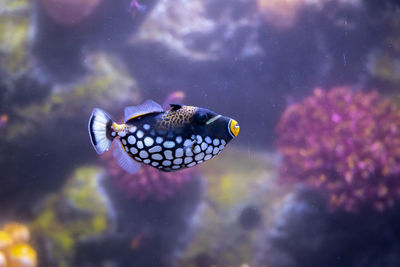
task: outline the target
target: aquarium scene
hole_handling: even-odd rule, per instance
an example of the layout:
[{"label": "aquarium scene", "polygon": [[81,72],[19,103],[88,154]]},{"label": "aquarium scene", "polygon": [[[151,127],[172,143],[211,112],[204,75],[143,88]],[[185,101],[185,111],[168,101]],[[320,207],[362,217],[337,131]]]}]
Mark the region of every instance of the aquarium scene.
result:
[{"label": "aquarium scene", "polygon": [[0,0],[0,267],[400,267],[400,1],[394,0]]}]

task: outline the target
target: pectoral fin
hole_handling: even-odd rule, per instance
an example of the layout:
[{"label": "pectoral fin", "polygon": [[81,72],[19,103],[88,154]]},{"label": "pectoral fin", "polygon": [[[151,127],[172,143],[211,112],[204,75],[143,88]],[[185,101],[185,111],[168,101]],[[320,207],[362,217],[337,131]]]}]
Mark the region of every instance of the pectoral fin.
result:
[{"label": "pectoral fin", "polygon": [[137,162],[126,152],[122,146],[121,142],[114,142],[113,147],[113,156],[116,161],[117,161],[118,165],[126,171],[131,174],[133,174],[137,173],[141,166],[141,164]]}]

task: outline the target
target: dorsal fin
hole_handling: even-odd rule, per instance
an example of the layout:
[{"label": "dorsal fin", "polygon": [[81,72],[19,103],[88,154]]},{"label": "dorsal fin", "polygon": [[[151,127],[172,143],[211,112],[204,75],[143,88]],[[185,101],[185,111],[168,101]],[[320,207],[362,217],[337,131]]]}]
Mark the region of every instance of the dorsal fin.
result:
[{"label": "dorsal fin", "polygon": [[178,110],[183,107],[181,106],[183,105],[179,104],[171,103],[170,106],[171,106],[171,110],[174,111]]},{"label": "dorsal fin", "polygon": [[137,106],[134,106],[126,107],[124,111],[125,115],[125,122],[135,117],[146,114],[157,112],[162,112],[164,111],[161,106],[157,103],[149,99],[144,102],[144,103]]}]

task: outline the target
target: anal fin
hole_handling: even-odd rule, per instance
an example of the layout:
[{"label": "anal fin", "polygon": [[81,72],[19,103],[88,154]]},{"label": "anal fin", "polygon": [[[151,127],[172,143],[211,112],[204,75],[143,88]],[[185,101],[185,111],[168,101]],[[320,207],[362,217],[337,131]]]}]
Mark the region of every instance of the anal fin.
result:
[{"label": "anal fin", "polygon": [[141,166],[141,164],[137,162],[132,158],[130,156],[124,149],[120,141],[118,141],[113,143],[113,156],[116,161],[117,161],[118,165],[122,168],[127,172],[131,174],[133,174],[137,173]]}]

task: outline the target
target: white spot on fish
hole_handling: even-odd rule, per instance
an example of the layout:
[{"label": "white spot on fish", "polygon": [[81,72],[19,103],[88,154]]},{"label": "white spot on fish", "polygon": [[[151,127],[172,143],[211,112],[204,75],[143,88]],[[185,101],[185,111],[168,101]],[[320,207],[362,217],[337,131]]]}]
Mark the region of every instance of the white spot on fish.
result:
[{"label": "white spot on fish", "polygon": [[206,155],[204,158],[205,161],[210,159],[211,157],[212,159],[212,155]]},{"label": "white spot on fish", "polygon": [[136,143],[136,138],[134,136],[130,135],[128,138],[128,142],[133,145],[134,144]]},{"label": "white spot on fish", "polygon": [[163,149],[162,148],[161,146],[155,146],[149,149],[150,154],[151,153],[159,152]]},{"label": "white spot on fish", "polygon": [[121,137],[125,137],[126,136],[126,132],[125,131],[122,131],[118,132],[118,135]]},{"label": "white spot on fish", "polygon": [[163,142],[163,138],[161,137],[157,137],[156,139],[156,143],[159,144]]},{"label": "white spot on fish", "polygon": [[221,144],[225,146],[226,145],[226,141],[223,139],[221,139]]},{"label": "white spot on fish", "polygon": [[203,152],[195,156],[195,160],[198,161],[204,158],[204,153]]},{"label": "white spot on fish", "polygon": [[142,161],[142,159],[138,157],[133,157],[138,161]]},{"label": "white spot on fish", "polygon": [[221,150],[223,150],[225,146],[224,145],[220,145],[219,148]]},{"label": "white spot on fish", "polygon": [[123,146],[124,145],[128,144],[127,143],[125,139],[122,139]]},{"label": "white spot on fish", "polygon": [[196,162],[193,162],[189,164],[188,163],[187,167],[192,167],[196,165]]},{"label": "white spot on fish", "polygon": [[201,136],[199,135],[197,135],[196,138],[196,140],[198,144],[202,143],[203,140]]},{"label": "white spot on fish", "polygon": [[163,144],[164,147],[167,148],[173,148],[175,145],[175,143],[171,141],[165,141]]},{"label": "white spot on fish", "polygon": [[173,161],[173,163],[178,165],[182,163],[184,161],[180,158],[176,159]]},{"label": "white spot on fish", "polygon": [[213,151],[214,156],[215,155],[219,152],[219,148],[217,147],[215,147]]},{"label": "white spot on fish", "polygon": [[187,148],[185,151],[186,156],[193,156],[193,152],[192,152],[191,148]]},{"label": "white spot on fish", "polygon": [[144,140],[144,144],[148,147],[152,145],[153,145],[154,141],[151,137],[146,137]]},{"label": "white spot on fish", "polygon": [[141,152],[140,150],[139,156],[142,158],[147,158],[148,157],[148,153],[146,151],[142,150]]},{"label": "white spot on fish", "polygon": [[209,144],[213,143],[212,142],[211,138],[208,136],[206,137],[205,138],[205,142],[207,142]]},{"label": "white spot on fish", "polygon": [[137,134],[136,134],[138,138],[142,138],[144,135],[143,131],[139,130],[138,130]]},{"label": "white spot on fish", "polygon": [[207,143],[203,142],[201,145],[201,149],[204,151],[208,146]]},{"label": "white spot on fish", "polygon": [[206,151],[206,154],[211,154],[213,150],[213,146],[210,145],[210,147],[209,145]]},{"label": "white spot on fish", "polygon": [[135,126],[133,126],[129,128],[129,132],[132,133],[134,133],[137,129],[137,127]]},{"label": "white spot on fish", "polygon": [[150,159],[145,159],[143,162],[147,164],[149,164],[151,162]]},{"label": "white spot on fish", "polygon": [[183,149],[181,148],[177,148],[179,149],[176,149],[175,153],[175,157],[182,157],[183,155]]},{"label": "white spot on fish", "polygon": [[125,151],[128,152],[129,152],[129,149],[126,145],[125,147]]},{"label": "white spot on fish", "polygon": [[111,134],[112,136],[116,136],[116,132],[112,132]]},{"label": "white spot on fish", "polygon": [[192,145],[194,141],[192,140],[186,139],[188,140],[185,140],[183,145],[185,146],[183,147],[187,147],[192,146]]},{"label": "white spot on fish", "polygon": [[180,167],[181,166],[177,166],[175,165],[171,167],[174,169],[179,169]]},{"label": "white spot on fish", "polygon": [[213,142],[214,147],[215,146],[219,145],[219,139],[214,139]]},{"label": "white spot on fish", "polygon": [[171,150],[167,150],[165,151],[164,152],[164,156],[165,154],[166,159],[173,159],[172,152]]},{"label": "white spot on fish", "polygon": [[166,160],[162,162],[162,165],[165,166],[170,166],[171,165],[171,161],[167,160]]},{"label": "white spot on fish", "polygon": [[193,158],[191,157],[185,157],[184,162],[185,164],[189,163],[193,161]]},{"label": "white spot on fish", "polygon": [[201,150],[201,149],[199,145],[196,145],[194,149],[194,153],[196,153],[196,154],[202,151]]},{"label": "white spot on fish", "polygon": [[145,130],[149,130],[150,129],[150,125],[148,124],[144,124],[143,127]]},{"label": "white spot on fish", "polygon": [[130,150],[131,153],[134,154],[138,153],[138,151],[135,147],[131,147]]},{"label": "white spot on fish", "polygon": [[144,146],[142,141],[138,141],[137,143],[137,147],[140,149],[142,149]]},{"label": "white spot on fish", "polygon": [[159,165],[159,163],[157,162],[152,162],[151,165],[155,167]]},{"label": "white spot on fish", "polygon": [[177,136],[176,139],[176,143],[179,144],[182,142],[182,137],[181,136]]},{"label": "white spot on fish", "polygon": [[153,154],[151,157],[152,159],[157,160],[162,160],[163,158],[161,154]]}]

